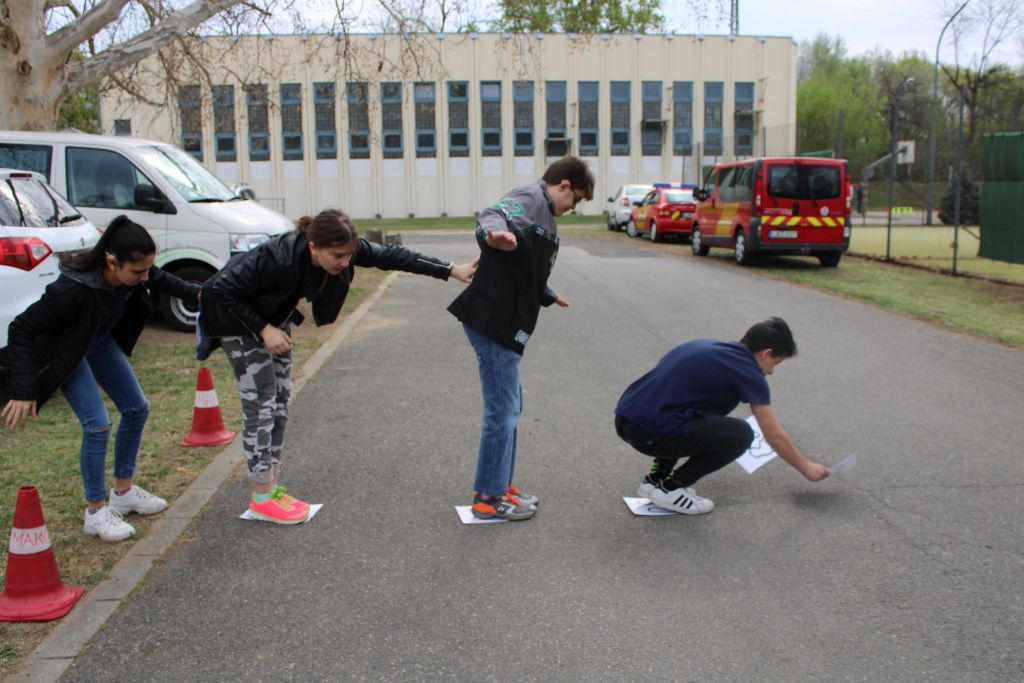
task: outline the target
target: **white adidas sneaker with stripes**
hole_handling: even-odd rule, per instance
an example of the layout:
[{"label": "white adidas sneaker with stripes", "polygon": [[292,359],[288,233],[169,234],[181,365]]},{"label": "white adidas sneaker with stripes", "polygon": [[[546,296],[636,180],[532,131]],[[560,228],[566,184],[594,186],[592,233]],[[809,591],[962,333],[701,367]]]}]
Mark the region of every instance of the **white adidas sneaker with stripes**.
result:
[{"label": "white adidas sneaker with stripes", "polygon": [[715,508],[712,500],[698,496],[692,487],[668,488],[676,485],[671,480],[667,479],[660,482],[650,492],[649,497],[652,503],[661,508],[682,514],[691,515],[697,515],[711,512]]}]

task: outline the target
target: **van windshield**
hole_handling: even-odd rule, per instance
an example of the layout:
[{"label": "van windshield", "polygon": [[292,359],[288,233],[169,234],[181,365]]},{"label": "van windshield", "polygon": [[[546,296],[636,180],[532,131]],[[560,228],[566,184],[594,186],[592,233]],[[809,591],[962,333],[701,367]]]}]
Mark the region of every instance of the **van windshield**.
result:
[{"label": "van windshield", "polygon": [[187,154],[173,147],[155,146],[139,147],[140,155],[153,167],[189,202],[213,202],[230,201],[236,198],[235,194],[217,178]]},{"label": "van windshield", "polygon": [[842,191],[841,184],[841,168],[835,165],[798,164],[788,165],[771,165],[768,170],[768,194],[777,198],[804,200],[834,199],[840,197]]}]

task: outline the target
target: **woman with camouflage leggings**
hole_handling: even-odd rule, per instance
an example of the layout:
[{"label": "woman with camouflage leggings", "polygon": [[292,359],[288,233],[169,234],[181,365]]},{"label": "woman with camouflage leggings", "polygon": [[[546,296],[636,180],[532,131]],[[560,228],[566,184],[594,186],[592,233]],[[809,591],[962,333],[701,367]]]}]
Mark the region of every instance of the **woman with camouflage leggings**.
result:
[{"label": "woman with camouflage leggings", "polygon": [[243,447],[253,487],[250,499],[250,512],[259,519],[284,524],[299,524],[308,518],[309,505],[289,495],[278,484],[291,387],[292,355],[291,326],[301,324],[303,317],[295,308],[301,298],[311,302],[315,325],[320,326],[335,322],[347,295],[356,266],[405,271],[446,280],[451,276],[462,282],[471,281],[477,263],[457,265],[395,245],[380,246],[358,237],[354,226],[344,211],[328,209],[313,217],[300,218],[296,232],[282,234],[233,259],[203,287],[199,324],[201,338],[199,358],[206,359],[218,341],[224,349],[237,379],[243,411]]}]

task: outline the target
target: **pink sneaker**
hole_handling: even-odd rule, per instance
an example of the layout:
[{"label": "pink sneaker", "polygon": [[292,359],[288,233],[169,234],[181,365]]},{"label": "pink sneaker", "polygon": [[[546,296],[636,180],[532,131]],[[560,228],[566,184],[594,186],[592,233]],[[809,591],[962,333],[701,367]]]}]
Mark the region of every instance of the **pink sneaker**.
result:
[{"label": "pink sneaker", "polygon": [[307,520],[309,510],[308,506],[300,507],[284,499],[286,495],[283,488],[277,486],[273,491],[270,498],[263,502],[259,502],[251,495],[249,508],[251,515],[258,519],[280,524],[298,524]]},{"label": "pink sneaker", "polygon": [[281,486],[275,486],[271,493],[281,492],[281,501],[288,503],[296,507],[301,508],[309,509],[309,504],[292,496],[287,494],[285,488]]}]

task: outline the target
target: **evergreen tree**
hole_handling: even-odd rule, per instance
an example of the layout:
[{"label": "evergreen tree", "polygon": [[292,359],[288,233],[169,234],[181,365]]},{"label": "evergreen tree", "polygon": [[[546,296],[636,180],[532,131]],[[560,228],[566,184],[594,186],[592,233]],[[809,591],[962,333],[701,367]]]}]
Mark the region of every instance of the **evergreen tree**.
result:
[{"label": "evergreen tree", "polygon": [[[966,171],[961,176],[960,219],[960,225],[978,225],[980,217],[979,208],[980,193],[977,185]],[[943,224],[950,225],[955,224],[955,184],[955,180],[949,183],[942,198],[939,213],[939,217]]]}]

